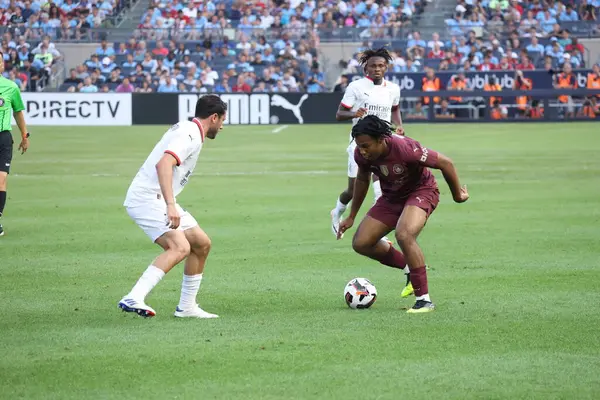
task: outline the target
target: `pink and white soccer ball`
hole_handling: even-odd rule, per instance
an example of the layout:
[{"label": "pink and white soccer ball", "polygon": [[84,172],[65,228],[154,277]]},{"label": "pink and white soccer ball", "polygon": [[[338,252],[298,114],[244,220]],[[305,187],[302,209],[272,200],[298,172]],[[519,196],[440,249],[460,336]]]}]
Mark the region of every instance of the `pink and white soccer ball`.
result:
[{"label": "pink and white soccer ball", "polygon": [[377,296],[377,289],[367,278],[354,278],[345,286],[344,296],[346,303],[350,308],[357,309],[365,309],[371,307],[376,300]]}]

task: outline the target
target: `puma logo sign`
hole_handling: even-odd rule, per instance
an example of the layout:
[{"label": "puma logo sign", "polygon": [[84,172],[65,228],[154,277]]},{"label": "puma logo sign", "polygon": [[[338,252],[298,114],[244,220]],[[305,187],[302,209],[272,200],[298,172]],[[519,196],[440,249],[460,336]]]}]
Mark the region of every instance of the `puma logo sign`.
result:
[{"label": "puma logo sign", "polygon": [[297,120],[299,124],[303,124],[303,118],[301,114],[301,107],[304,102],[309,96],[308,94],[304,94],[300,99],[299,104],[295,105],[291,103],[285,98],[279,95],[273,95],[271,98],[271,106],[281,107],[281,108],[292,111]]}]

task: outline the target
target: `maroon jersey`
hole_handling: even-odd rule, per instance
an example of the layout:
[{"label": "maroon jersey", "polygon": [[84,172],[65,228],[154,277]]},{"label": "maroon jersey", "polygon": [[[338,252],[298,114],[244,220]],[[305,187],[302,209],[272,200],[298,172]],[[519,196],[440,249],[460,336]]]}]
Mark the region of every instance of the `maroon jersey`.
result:
[{"label": "maroon jersey", "polygon": [[411,138],[404,136],[393,135],[385,139],[390,152],[377,160],[367,160],[361,154],[357,146],[354,156],[356,162],[361,169],[368,170],[380,178],[382,194],[389,202],[402,202],[412,193],[417,190],[430,188],[437,190],[437,184],[434,176],[427,167],[435,167],[438,159],[438,153],[423,147],[419,142]]}]

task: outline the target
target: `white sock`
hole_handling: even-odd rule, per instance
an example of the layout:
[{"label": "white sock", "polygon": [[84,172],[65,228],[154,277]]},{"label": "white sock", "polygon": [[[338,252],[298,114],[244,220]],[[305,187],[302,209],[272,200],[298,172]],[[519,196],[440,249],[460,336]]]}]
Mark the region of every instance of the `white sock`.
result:
[{"label": "white sock", "polygon": [[339,216],[343,215],[347,208],[347,205],[343,204],[338,198],[334,212]]},{"label": "white sock", "polygon": [[194,275],[185,275],[184,273],[182,283],[181,294],[179,303],[178,308],[181,310],[188,310],[193,308],[197,306],[196,297],[199,290],[203,275],[202,274]]},{"label": "white sock", "polygon": [[406,265],[403,269],[404,274],[407,275],[410,273],[409,267],[407,266]]},{"label": "white sock", "polygon": [[130,292],[126,297],[131,298],[138,300],[144,301],[146,297],[149,293],[160,281],[165,275],[164,271],[160,269],[153,265],[150,265],[142,275],[137,282]]},{"label": "white sock", "polygon": [[376,202],[382,195],[381,186],[380,181],[373,181],[372,185],[374,192],[374,196]]},{"label": "white sock", "polygon": [[429,294],[424,294],[424,295],[416,297],[416,300],[423,300],[428,302],[432,302],[431,301]]}]

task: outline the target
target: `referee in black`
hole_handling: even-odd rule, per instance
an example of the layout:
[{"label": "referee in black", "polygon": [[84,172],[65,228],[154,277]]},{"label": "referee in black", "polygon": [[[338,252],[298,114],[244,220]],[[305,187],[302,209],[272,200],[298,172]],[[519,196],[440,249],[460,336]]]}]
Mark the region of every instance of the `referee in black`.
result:
[{"label": "referee in black", "polygon": [[29,136],[24,114],[24,106],[20,91],[16,83],[8,79],[1,75],[4,71],[4,62],[3,53],[0,51],[0,236],[4,236],[4,231],[1,223],[1,219],[7,199],[7,178],[10,171],[14,143],[11,132],[12,126],[12,117],[14,112],[14,117],[21,134],[21,141],[19,149],[23,155],[29,147]]}]

